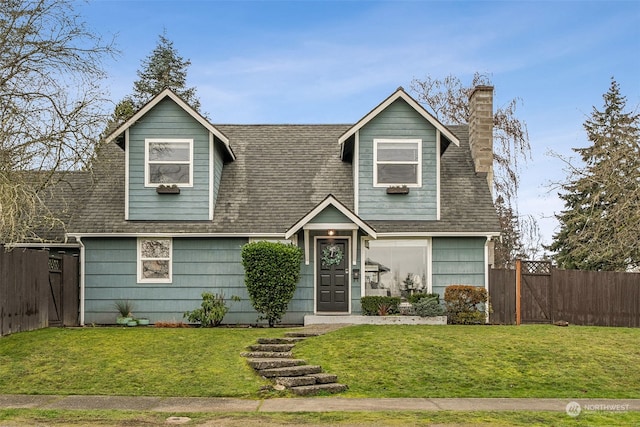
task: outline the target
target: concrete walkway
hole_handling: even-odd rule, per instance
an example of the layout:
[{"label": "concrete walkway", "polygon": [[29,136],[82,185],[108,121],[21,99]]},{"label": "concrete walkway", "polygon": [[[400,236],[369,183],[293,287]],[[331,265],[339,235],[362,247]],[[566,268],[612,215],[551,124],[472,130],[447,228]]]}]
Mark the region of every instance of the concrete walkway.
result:
[{"label": "concrete walkway", "polygon": [[124,396],[66,396],[44,395],[0,395],[0,409],[28,408],[33,409],[94,410],[120,410],[149,411],[173,413],[218,412],[314,412],[393,411],[521,411],[548,411],[565,412],[570,402],[577,402],[583,411],[621,412],[626,411],[640,411],[640,399],[538,399],[516,398],[356,398],[330,397],[280,398],[256,400],[225,398],[128,397]]}]

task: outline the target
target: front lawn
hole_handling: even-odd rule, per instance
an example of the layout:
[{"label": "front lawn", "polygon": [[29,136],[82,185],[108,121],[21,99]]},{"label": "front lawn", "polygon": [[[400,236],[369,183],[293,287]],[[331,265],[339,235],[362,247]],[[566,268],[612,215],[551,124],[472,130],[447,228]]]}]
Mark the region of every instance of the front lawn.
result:
[{"label": "front lawn", "polygon": [[[321,365],[325,371],[336,374],[350,387],[343,397],[541,397],[574,398],[640,398],[640,329],[617,328],[534,326],[363,326],[344,328],[322,336],[310,338],[295,346],[295,354],[309,363]],[[282,336],[287,329],[265,329],[219,328],[209,329],[117,328],[73,328],[69,329],[48,329],[0,338],[0,391],[9,394],[91,394],[106,395],[263,397],[260,388],[269,383],[257,376],[239,354],[259,337]]]},{"label": "front lawn", "polygon": [[320,365],[327,371],[338,375],[341,382],[349,384],[349,397],[528,397],[571,398],[640,398],[640,329],[541,325],[505,326],[363,326],[344,328],[327,335],[310,339],[296,346],[295,355]]}]

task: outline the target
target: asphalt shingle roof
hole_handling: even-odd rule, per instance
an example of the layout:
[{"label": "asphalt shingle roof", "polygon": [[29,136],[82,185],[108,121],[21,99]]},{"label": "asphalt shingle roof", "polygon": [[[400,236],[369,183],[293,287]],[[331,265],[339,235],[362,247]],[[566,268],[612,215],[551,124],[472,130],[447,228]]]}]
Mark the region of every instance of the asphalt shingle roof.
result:
[{"label": "asphalt shingle roof", "polygon": [[[69,224],[67,230],[72,233],[222,233],[236,234],[283,233],[330,194],[351,210],[354,210],[352,165],[341,160],[338,139],[351,125],[215,125],[228,137],[237,160],[224,165],[213,221],[124,221],[124,151],[113,142],[102,148],[94,168],[95,183],[92,192],[79,197],[76,202],[79,209],[74,215],[68,217]],[[471,232],[494,233],[500,230],[485,176],[475,174],[468,144],[468,126],[449,126],[450,130],[460,139],[460,146],[450,145],[441,159],[441,221],[366,221],[378,232]]]}]

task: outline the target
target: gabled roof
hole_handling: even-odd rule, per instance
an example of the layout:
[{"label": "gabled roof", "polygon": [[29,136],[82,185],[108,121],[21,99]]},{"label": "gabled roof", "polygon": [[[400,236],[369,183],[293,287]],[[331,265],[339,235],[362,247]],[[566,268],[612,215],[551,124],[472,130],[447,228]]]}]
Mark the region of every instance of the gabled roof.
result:
[{"label": "gabled roof", "polygon": [[401,99],[411,106],[414,110],[435,127],[441,134],[444,138],[458,146],[459,146],[459,139],[445,126],[441,123],[413,98],[405,92],[403,88],[399,87],[396,91],[366,115],[339,137],[338,142],[344,147],[344,143],[363,127],[395,101]]},{"label": "gabled roof", "polygon": [[134,124],[161,101],[168,97],[173,101],[224,144],[226,150],[230,157],[235,161],[236,157],[230,146],[229,140],[226,136],[199,113],[190,106],[170,89],[165,89],[145,105],[129,119],[116,129],[116,130],[106,137],[105,142],[110,143],[120,136],[123,132]]},{"label": "gabled roof", "polygon": [[308,213],[291,227],[285,234],[285,238],[289,239],[294,235],[314,218],[328,207],[333,206],[352,222],[373,238],[377,238],[375,230],[371,227],[354,213],[341,203],[330,193],[324,200],[317,205]]}]

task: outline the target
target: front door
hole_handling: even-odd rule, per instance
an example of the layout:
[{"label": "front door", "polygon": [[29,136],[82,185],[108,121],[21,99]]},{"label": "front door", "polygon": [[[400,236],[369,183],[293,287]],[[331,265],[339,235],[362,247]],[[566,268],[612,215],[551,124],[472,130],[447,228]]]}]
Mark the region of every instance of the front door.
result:
[{"label": "front door", "polygon": [[339,312],[348,313],[349,309],[349,256],[348,239],[320,239],[317,241],[316,254],[317,288],[316,292],[317,312]]}]

